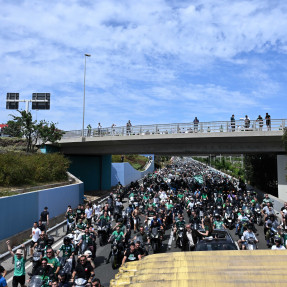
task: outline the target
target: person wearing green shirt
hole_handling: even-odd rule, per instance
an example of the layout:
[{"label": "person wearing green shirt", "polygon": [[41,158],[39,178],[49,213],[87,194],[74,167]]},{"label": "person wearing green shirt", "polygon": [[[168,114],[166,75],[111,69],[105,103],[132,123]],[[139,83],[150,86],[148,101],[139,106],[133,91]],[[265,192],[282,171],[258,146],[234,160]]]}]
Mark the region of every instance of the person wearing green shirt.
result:
[{"label": "person wearing green shirt", "polygon": [[[123,250],[123,243],[122,243],[124,239],[125,234],[120,230],[120,226],[117,226],[115,231],[114,231],[109,239],[109,241],[110,243],[112,239],[116,240],[118,248],[120,249],[118,250]],[[112,251],[111,250],[107,259],[106,257],[106,264],[108,264],[110,259],[112,255]]]},{"label": "person wearing green shirt", "polygon": [[213,229],[226,229],[226,228],[222,220],[220,220],[220,216],[216,216],[216,219],[213,223]]},{"label": "person wearing green shirt", "polygon": [[74,221],[76,216],[71,207],[68,207],[65,217],[67,218],[67,234],[71,231],[73,230],[69,230],[74,228],[74,224],[72,224]]},{"label": "person wearing green shirt", "polygon": [[76,227],[77,227],[77,229],[81,230],[79,231],[84,231],[86,227],[86,224],[83,223],[82,218],[80,218]]},{"label": "person wearing green shirt", "polygon": [[57,256],[59,256],[59,255],[62,250],[63,255],[66,259],[71,258],[73,257],[74,253],[74,246],[71,242],[70,238],[66,237],[64,239],[64,244],[62,244],[60,248],[57,252]]},{"label": "person wearing green shirt", "polygon": [[110,220],[110,217],[109,217],[107,212],[105,211],[103,215],[101,215],[98,221],[98,222],[103,219],[106,220],[107,224]]},{"label": "person wearing green shirt", "polygon": [[12,284],[13,287],[17,287],[20,282],[21,287],[24,287],[25,285],[25,271],[26,255],[27,255],[25,246],[23,243],[21,246],[24,251],[24,255],[23,252],[21,249],[19,249],[14,253],[12,250],[9,239],[8,241],[6,241],[7,246],[10,253],[14,258],[14,274]]},{"label": "person wearing green shirt", "polygon": [[60,270],[60,263],[58,259],[54,256],[54,252],[52,248],[47,248],[46,255],[44,258],[46,258],[48,262],[48,265],[50,265],[56,278],[57,278],[59,270]]},{"label": "person wearing green shirt", "polygon": [[167,210],[169,210],[173,208],[173,204],[171,202],[167,202],[166,205]]},{"label": "person wearing green shirt", "polygon": [[113,232],[111,236],[109,241],[113,238],[118,242],[122,241],[124,237],[124,233],[121,231],[119,226],[117,226],[116,230]]}]

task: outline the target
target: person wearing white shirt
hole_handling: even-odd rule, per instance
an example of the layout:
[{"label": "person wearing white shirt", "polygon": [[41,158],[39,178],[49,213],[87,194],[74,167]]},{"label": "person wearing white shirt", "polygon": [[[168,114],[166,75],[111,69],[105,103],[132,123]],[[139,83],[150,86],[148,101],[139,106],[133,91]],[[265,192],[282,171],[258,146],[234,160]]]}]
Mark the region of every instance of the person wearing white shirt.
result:
[{"label": "person wearing white shirt", "polygon": [[34,247],[37,242],[40,236],[41,232],[41,231],[38,227],[38,223],[36,222],[34,222],[32,229],[31,238],[32,236],[31,249],[31,256],[33,256]]},{"label": "person wearing white shirt", "polygon": [[85,216],[89,224],[90,225],[91,225],[92,215],[93,215],[93,211],[92,207],[89,206],[89,204],[86,204],[85,212]]},{"label": "person wearing white shirt", "polygon": [[286,249],[282,244],[282,242],[281,237],[277,235],[274,239],[275,245],[274,244],[271,248],[271,250],[282,250]]}]

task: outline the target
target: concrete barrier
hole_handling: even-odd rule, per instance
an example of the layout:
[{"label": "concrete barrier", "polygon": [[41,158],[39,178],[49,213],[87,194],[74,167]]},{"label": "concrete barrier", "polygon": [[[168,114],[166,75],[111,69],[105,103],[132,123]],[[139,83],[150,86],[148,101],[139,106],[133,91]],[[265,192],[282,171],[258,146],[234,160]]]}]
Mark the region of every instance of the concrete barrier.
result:
[{"label": "concrete barrier", "polygon": [[68,205],[71,205],[73,209],[81,202],[83,201],[84,193],[84,185],[81,181],[76,183],[63,186],[21,194],[0,198],[0,224],[1,228],[0,239],[1,240],[22,232],[30,228],[32,228],[33,222],[38,221],[41,213],[46,205],[50,214],[51,219],[64,213]]},{"label": "concrete barrier", "polygon": [[133,168],[130,164],[126,162],[122,163],[112,163],[111,172],[111,185],[114,186],[118,184],[118,182],[125,186],[129,184],[133,181],[139,180],[140,179],[144,177],[145,175],[154,171],[154,161],[150,161],[149,165],[147,166],[146,170],[142,171],[139,171]]}]

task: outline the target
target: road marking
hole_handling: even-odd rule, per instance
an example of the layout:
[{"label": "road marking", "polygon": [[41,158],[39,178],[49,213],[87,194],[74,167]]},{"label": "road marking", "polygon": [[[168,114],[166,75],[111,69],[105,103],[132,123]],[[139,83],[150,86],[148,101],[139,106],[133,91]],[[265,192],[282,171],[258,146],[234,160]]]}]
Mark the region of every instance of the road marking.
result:
[{"label": "road marking", "polygon": [[[62,244],[61,238],[58,242],[53,245],[52,246],[53,250],[57,248],[55,247],[57,247],[61,244]],[[32,265],[32,262],[30,262],[26,267],[25,265],[25,270],[29,269]],[[6,280],[7,284],[11,282],[13,278],[13,274],[10,279]]]},{"label": "road marking", "polygon": [[173,239],[173,229],[171,228],[170,238],[169,239],[168,244],[168,248],[171,249],[171,247]]}]

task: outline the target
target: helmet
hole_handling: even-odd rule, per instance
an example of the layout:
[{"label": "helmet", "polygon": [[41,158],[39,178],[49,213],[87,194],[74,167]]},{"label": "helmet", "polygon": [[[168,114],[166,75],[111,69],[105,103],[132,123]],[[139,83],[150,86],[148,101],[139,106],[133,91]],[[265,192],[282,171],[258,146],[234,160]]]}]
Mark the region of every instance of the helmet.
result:
[{"label": "helmet", "polygon": [[58,274],[61,276],[66,276],[66,274],[64,270],[60,270]]},{"label": "helmet", "polygon": [[52,246],[54,242],[54,238],[52,236],[48,236],[47,243],[47,245]]},{"label": "helmet", "polygon": [[90,250],[86,250],[84,253],[85,256],[92,256],[92,252]]},{"label": "helmet", "polygon": [[74,237],[71,233],[66,236],[67,237],[72,241],[74,238]]},{"label": "helmet", "polygon": [[252,230],[253,228],[254,227],[250,224],[248,224],[247,226],[247,230],[248,229]]},{"label": "helmet", "polygon": [[63,240],[64,244],[69,244],[71,241],[71,239],[67,236],[65,236]]},{"label": "helmet", "polygon": [[280,243],[281,245],[281,237],[278,235],[277,234],[274,238],[274,242],[276,243]]}]

